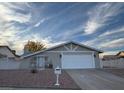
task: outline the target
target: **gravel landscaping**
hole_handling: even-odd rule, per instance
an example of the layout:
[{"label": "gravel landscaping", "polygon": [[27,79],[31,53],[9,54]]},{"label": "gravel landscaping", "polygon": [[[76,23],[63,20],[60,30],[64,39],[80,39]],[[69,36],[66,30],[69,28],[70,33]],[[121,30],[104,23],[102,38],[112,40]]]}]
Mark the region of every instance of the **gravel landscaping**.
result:
[{"label": "gravel landscaping", "polygon": [[27,88],[42,89],[80,89],[71,77],[64,71],[62,71],[62,74],[60,76],[60,85],[59,87],[54,85],[56,81],[56,77],[53,70],[51,69],[48,69],[39,71],[38,72],[33,74],[34,73],[32,73],[28,70],[0,70],[0,87],[6,87],[21,88]]}]

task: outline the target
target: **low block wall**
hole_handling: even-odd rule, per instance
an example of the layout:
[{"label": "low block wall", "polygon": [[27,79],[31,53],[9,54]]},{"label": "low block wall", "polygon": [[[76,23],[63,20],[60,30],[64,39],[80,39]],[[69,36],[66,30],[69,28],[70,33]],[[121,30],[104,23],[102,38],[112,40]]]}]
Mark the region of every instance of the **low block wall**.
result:
[{"label": "low block wall", "polygon": [[115,68],[124,68],[124,59],[117,59],[115,60],[108,60],[104,61],[102,60],[100,61],[101,67],[102,68],[106,67]]}]

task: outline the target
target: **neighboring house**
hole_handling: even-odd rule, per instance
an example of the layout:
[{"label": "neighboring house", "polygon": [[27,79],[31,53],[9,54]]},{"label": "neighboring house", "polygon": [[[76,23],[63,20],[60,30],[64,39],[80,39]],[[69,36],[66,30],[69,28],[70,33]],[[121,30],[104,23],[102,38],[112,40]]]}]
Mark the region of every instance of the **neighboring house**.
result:
[{"label": "neighboring house", "polygon": [[102,51],[89,47],[85,45],[81,44],[71,41],[72,42],[67,42],[50,48],[40,51],[26,55],[22,56],[21,59],[26,65],[23,65],[23,68],[30,68],[35,65],[38,68],[36,69],[41,69],[48,65],[52,65],[54,69],[55,68],[58,66],[62,68],[63,69],[79,69],[96,68],[100,68],[99,52],[100,53],[102,53]]},{"label": "neighboring house", "polygon": [[[0,69],[12,69],[10,68],[14,69],[12,68],[18,68],[17,65],[18,64],[17,61],[19,58],[19,56],[15,54],[15,50],[11,50],[8,46],[0,46]],[[17,64],[16,65],[16,63],[17,63]]]},{"label": "neighboring house", "polygon": [[11,50],[8,46],[0,46],[0,57],[2,60],[3,58],[6,63],[8,60],[9,59],[14,59],[20,57],[14,53],[16,53],[16,51],[15,50]]},{"label": "neighboring house", "polygon": [[113,60],[118,59],[118,56],[114,55],[104,55],[102,59],[103,60]]},{"label": "neighboring house", "polygon": [[124,51],[121,51],[115,55],[104,55],[102,59],[102,60],[106,61],[104,60],[114,60],[122,58],[124,58]]},{"label": "neighboring house", "polygon": [[101,67],[106,68],[106,67],[109,68],[107,67],[112,68],[124,68],[124,51],[121,51],[115,55],[110,55],[112,56],[108,55],[105,55],[101,61]]},{"label": "neighboring house", "polygon": [[120,58],[124,58],[124,51],[121,51],[115,55],[118,56]]}]

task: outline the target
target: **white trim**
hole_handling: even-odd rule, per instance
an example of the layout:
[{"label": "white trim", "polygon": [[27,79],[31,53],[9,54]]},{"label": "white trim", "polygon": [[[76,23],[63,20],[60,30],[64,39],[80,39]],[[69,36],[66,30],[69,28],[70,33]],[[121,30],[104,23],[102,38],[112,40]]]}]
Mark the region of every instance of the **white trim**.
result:
[{"label": "white trim", "polygon": [[67,50],[71,50],[69,48],[64,45],[64,48]]},{"label": "white trim", "polygon": [[72,46],[72,42],[70,45],[70,50],[72,51],[73,50]]},{"label": "white trim", "polygon": [[35,55],[38,57],[46,57],[46,55]]},{"label": "white trim", "polygon": [[48,52],[63,52],[61,53],[66,52],[86,52],[89,53],[87,52],[91,53],[95,51],[45,51]]},{"label": "white trim", "polygon": [[96,68],[96,64],[94,56],[95,53],[93,51],[92,54],[93,60],[92,58],[93,62],[94,68]]},{"label": "white trim", "polygon": [[80,46],[76,46],[73,50],[74,51]]}]

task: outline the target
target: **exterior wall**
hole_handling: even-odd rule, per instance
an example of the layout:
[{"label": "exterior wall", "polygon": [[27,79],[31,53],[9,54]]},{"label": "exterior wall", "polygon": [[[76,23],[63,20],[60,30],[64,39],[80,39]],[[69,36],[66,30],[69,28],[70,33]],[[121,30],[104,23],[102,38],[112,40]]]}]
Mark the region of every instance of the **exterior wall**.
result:
[{"label": "exterior wall", "polygon": [[25,59],[19,60],[20,64],[19,69],[31,69],[31,58],[27,58]]},{"label": "exterior wall", "polygon": [[8,48],[4,47],[2,47],[1,49],[0,47],[0,52],[1,54],[6,55],[9,57],[15,57],[10,51]]},{"label": "exterior wall", "polygon": [[56,68],[57,66],[61,67],[61,60],[60,55],[61,53],[56,52],[52,52],[48,54],[51,54],[49,55],[50,63],[54,64],[53,65],[53,68]]},{"label": "exterior wall", "polygon": [[101,68],[100,65],[99,53],[98,52],[94,52],[95,58],[94,56],[95,66],[97,68]]},{"label": "exterior wall", "polygon": [[52,64],[54,60],[53,61],[54,57],[54,54],[47,52],[43,53],[43,56],[44,54],[47,58],[47,60],[44,60],[47,62],[44,64]]},{"label": "exterior wall", "polygon": [[[49,64],[53,64],[53,68],[57,68],[55,67],[60,66],[61,68],[61,63],[60,54],[62,53],[54,52],[49,52],[48,50],[48,52],[37,54],[39,55],[43,55],[47,57],[48,59],[45,63],[45,65]],[[28,59],[27,62],[30,63],[31,61],[31,59]],[[36,57],[37,55],[33,56],[31,57]],[[26,62],[22,62],[25,64],[26,64]],[[23,66],[22,64],[22,66],[21,69]],[[25,58],[25,60],[26,60],[26,59]],[[28,67],[28,64],[27,65]]]}]

